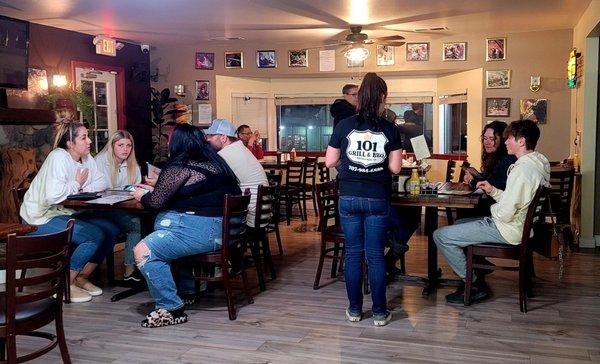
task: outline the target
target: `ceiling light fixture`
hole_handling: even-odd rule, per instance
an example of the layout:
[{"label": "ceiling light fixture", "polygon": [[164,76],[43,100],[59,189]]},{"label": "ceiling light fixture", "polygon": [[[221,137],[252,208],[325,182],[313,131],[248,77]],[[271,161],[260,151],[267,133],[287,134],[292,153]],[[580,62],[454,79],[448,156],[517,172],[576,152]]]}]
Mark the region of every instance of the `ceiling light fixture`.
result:
[{"label": "ceiling light fixture", "polygon": [[370,53],[369,50],[361,46],[356,46],[358,47],[353,47],[348,50],[344,53],[344,55],[349,61],[354,62],[360,62],[365,60],[369,57]]}]

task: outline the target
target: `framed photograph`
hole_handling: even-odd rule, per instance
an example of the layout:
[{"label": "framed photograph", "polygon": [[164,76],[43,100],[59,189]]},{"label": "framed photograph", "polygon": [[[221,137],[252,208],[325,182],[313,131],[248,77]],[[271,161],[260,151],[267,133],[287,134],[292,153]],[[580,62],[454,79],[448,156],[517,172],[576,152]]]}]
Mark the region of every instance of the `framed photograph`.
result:
[{"label": "framed photograph", "polygon": [[348,59],[347,60],[347,67],[349,68],[360,67],[364,67],[364,60],[362,61],[352,61]]},{"label": "framed photograph", "polygon": [[486,88],[491,89],[501,89],[510,88],[510,70],[487,70],[486,73]]},{"label": "framed photograph", "polygon": [[243,52],[225,52],[224,56],[225,60],[225,68],[234,69],[239,69],[243,68]]},{"label": "framed photograph", "polygon": [[214,53],[198,52],[196,52],[195,57],[195,68],[198,69],[213,70],[214,68]]},{"label": "framed photograph", "polygon": [[289,67],[308,67],[308,50],[302,49],[304,50],[290,50],[288,56],[288,62]]},{"label": "framed photograph", "polygon": [[406,48],[406,61],[429,61],[429,43],[425,43],[407,43]]},{"label": "framed photograph", "polygon": [[547,99],[520,99],[520,119],[528,119],[533,121],[539,124],[547,124]]},{"label": "framed photograph", "polygon": [[443,43],[442,56],[443,61],[466,61],[467,42],[452,42],[450,43]]},{"label": "framed photograph", "polygon": [[196,80],[195,84],[196,88],[196,100],[199,100],[206,101],[210,100],[210,81],[206,80]]},{"label": "framed photograph", "polygon": [[486,117],[495,117],[493,116],[502,117],[510,117],[510,110],[511,98],[486,98]]},{"label": "framed photograph", "polygon": [[276,68],[277,64],[276,59],[276,54],[275,50],[260,50],[256,52],[256,57],[257,67],[260,68]]},{"label": "framed photograph", "polygon": [[506,38],[487,38],[486,41],[486,61],[500,61],[506,59]]},{"label": "framed photograph", "polygon": [[394,53],[395,49],[393,46],[381,45],[377,45],[377,65],[380,66],[385,66],[394,65],[395,63],[395,55]]}]

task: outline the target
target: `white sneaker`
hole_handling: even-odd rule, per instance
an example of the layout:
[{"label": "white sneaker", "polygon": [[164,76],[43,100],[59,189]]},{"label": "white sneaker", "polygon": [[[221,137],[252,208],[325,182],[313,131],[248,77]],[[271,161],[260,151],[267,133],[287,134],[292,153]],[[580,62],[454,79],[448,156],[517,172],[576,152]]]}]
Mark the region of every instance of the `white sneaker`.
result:
[{"label": "white sneaker", "polygon": [[85,290],[81,288],[74,284],[70,284],[70,301],[73,303],[79,303],[88,302],[92,300],[92,296]]},{"label": "white sneaker", "polygon": [[389,311],[387,311],[385,315],[373,315],[373,321],[375,326],[384,326],[388,324],[391,321],[392,317],[392,313]]},{"label": "white sneaker", "polygon": [[75,283],[78,287],[86,291],[92,296],[97,296],[102,295],[103,292],[102,289],[96,286],[84,278],[76,278]]}]

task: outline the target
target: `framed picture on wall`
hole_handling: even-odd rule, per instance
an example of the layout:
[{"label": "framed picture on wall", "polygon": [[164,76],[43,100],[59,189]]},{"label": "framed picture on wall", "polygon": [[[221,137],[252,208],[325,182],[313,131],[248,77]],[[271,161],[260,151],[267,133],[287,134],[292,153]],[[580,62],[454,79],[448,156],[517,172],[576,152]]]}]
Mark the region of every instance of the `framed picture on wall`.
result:
[{"label": "framed picture on wall", "polygon": [[506,38],[487,38],[486,41],[486,61],[500,61],[506,59]]},{"label": "framed picture on wall", "polygon": [[406,61],[429,61],[429,43],[425,42],[423,43],[407,43],[406,48]]},{"label": "framed picture on wall", "polygon": [[288,63],[289,67],[308,67],[308,50],[304,49],[302,50],[290,50],[288,56]]},{"label": "framed picture on wall", "polygon": [[377,48],[377,65],[380,66],[385,66],[394,65],[395,63],[395,57],[394,50],[395,50],[393,46],[382,45],[378,45]]},{"label": "framed picture on wall", "polygon": [[195,59],[195,69],[213,70],[214,68],[214,53],[198,52],[196,52]]},{"label": "framed picture on wall", "polygon": [[547,107],[548,99],[520,99],[520,119],[528,119],[533,121],[539,124],[547,124]]},{"label": "framed picture on wall", "polygon": [[196,88],[196,100],[199,100],[206,101],[210,100],[210,81],[206,80],[196,80],[195,84]]},{"label": "framed picture on wall", "polygon": [[451,42],[449,43],[443,43],[442,56],[443,61],[466,61],[467,42]]},{"label": "framed picture on wall", "polygon": [[502,117],[510,117],[510,110],[511,98],[486,98],[486,117],[495,117],[493,116]]},{"label": "framed picture on wall", "polygon": [[486,88],[491,89],[499,89],[510,88],[510,70],[486,70]]},{"label": "framed picture on wall", "polygon": [[225,68],[232,69],[239,69],[243,68],[243,52],[225,52]]},{"label": "framed picture on wall", "polygon": [[276,59],[276,54],[275,50],[258,50],[256,56],[256,60],[258,69],[259,68],[276,68],[277,64]]}]

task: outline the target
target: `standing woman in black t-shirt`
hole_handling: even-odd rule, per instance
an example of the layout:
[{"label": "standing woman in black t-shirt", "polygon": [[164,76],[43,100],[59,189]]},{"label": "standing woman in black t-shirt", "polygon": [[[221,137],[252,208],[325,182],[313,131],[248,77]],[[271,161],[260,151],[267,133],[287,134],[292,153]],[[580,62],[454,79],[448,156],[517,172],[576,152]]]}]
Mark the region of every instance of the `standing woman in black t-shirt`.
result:
[{"label": "standing woman in black t-shirt", "polygon": [[206,140],[202,131],[190,124],[180,124],[174,130],[169,141],[169,163],[161,172],[154,188],[147,185],[137,185],[133,196],[147,208],[160,211],[155,221],[154,232],[142,239],[134,248],[135,261],[147,282],[150,293],[156,302],[155,309],[142,322],[142,327],[157,327],[183,323],[187,321],[187,316],[183,311],[184,303],[178,295],[169,264],[174,259],[221,249],[223,202],[225,194],[241,194],[237,180],[232,171]]},{"label": "standing woman in black t-shirt", "polygon": [[326,154],[326,167],[338,167],[340,190],[339,208],[340,220],[345,237],[345,279],[349,305],[345,312],[347,317],[352,323],[362,320],[363,299],[362,290],[362,272],[361,265],[365,255],[368,263],[368,274],[373,304],[372,309],[375,326],[385,326],[391,319],[391,312],[387,309],[386,294],[386,280],[384,256],[385,239],[388,226],[392,178],[390,173],[398,173],[401,168],[402,156],[400,136],[397,128],[383,117],[387,94],[387,86],[384,80],[374,73],[367,73],[359,89],[358,95],[359,99],[358,115],[342,120],[334,129]]}]

